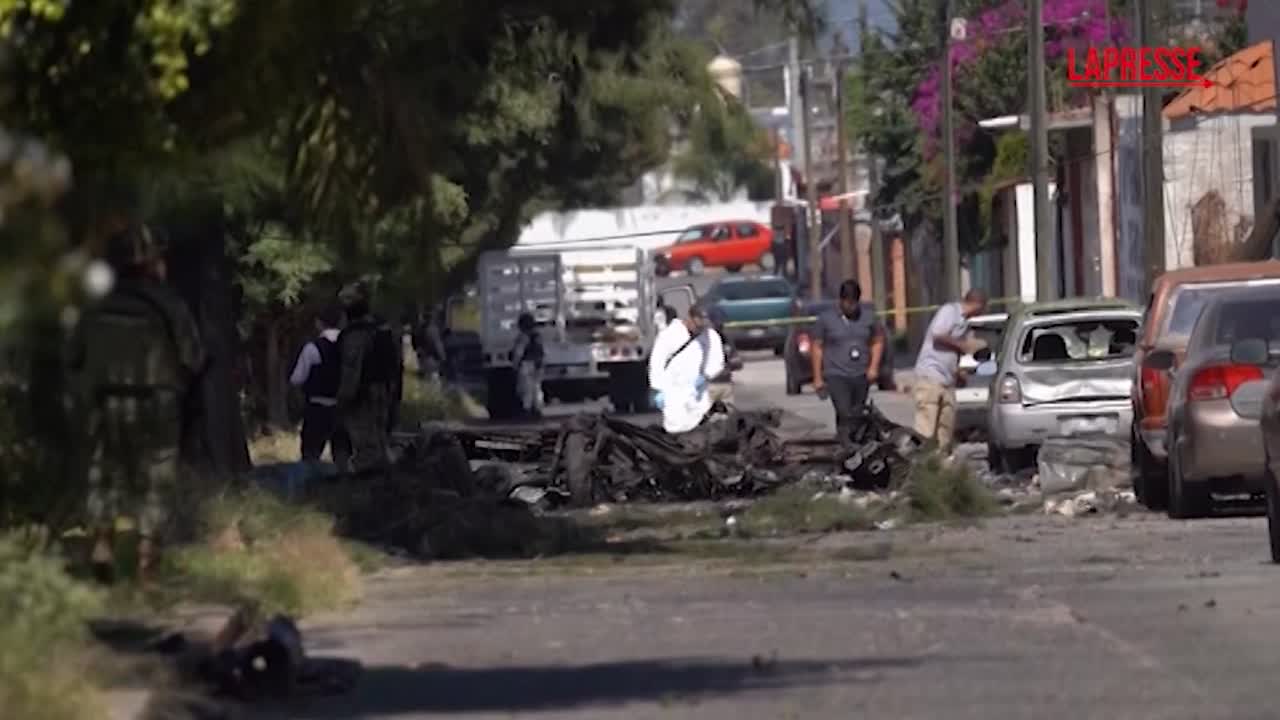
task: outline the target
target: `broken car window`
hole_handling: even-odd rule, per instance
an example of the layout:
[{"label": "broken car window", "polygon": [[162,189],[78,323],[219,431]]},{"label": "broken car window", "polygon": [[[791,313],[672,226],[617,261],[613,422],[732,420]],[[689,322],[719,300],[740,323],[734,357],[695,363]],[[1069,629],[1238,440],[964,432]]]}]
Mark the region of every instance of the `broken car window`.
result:
[{"label": "broken car window", "polygon": [[1023,337],[1019,353],[1019,362],[1075,362],[1118,359],[1132,356],[1137,342],[1138,321],[1129,319],[1091,320],[1072,321],[1030,328]]}]

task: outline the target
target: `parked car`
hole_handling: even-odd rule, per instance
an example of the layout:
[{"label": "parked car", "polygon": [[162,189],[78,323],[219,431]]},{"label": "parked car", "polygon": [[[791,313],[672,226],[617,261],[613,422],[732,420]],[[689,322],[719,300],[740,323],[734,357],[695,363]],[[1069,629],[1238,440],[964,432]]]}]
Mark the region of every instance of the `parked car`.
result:
[{"label": "parked car", "polygon": [[[1270,552],[1273,563],[1280,563],[1280,373],[1272,372],[1261,401],[1260,420],[1261,436],[1264,454],[1263,475]],[[1232,351],[1232,358],[1235,362],[1274,366],[1280,351],[1273,343],[1264,344],[1254,339],[1246,339],[1234,344]]]},{"label": "parked car", "polygon": [[1141,308],[1115,299],[1074,299],[1021,306],[1010,315],[997,357],[994,390],[988,402],[989,462],[1009,473],[1034,464],[1039,447],[1051,437],[1095,436],[1128,439],[1132,417],[1130,394],[1133,357],[1142,315]]},{"label": "parked car", "polygon": [[[813,378],[811,354],[813,321],[820,314],[834,307],[836,303],[832,300],[807,301],[798,298],[792,307],[792,323],[788,328],[783,355],[784,360],[785,384],[787,395],[800,395],[804,386],[812,384]],[[886,336],[881,362],[881,372],[876,386],[884,392],[896,389],[893,373],[895,359],[892,338]],[[863,303],[863,312],[876,312],[873,304]]]},{"label": "parked car", "polygon": [[[964,384],[956,389],[955,397],[956,409],[955,432],[957,437],[971,442],[976,437],[985,435],[987,427],[989,392],[995,375],[982,375],[975,372],[982,361],[972,355],[964,355],[958,360]],[[1008,313],[993,313],[972,317],[968,323],[975,336],[985,341],[989,349],[999,348],[1008,318]]]},{"label": "parked car", "polygon": [[793,287],[785,278],[774,275],[742,275],[724,277],[716,281],[698,301],[715,312],[723,323],[746,323],[725,328],[721,335],[738,349],[772,348],[777,355],[782,355],[788,327],[782,322],[790,317],[795,295]]},{"label": "parked car", "polygon": [[748,220],[733,220],[694,226],[682,232],[673,245],[658,249],[654,252],[655,271],[660,276],[665,276],[676,270],[683,270],[692,275],[701,275],[707,267],[721,267],[736,273],[746,265],[755,264],[764,272],[772,272],[776,265],[773,249],[773,229],[761,223]]},{"label": "parked car", "polygon": [[[1280,261],[1265,262],[1235,263],[1190,268],[1166,272],[1156,280],[1147,307],[1135,360],[1134,379],[1132,386],[1133,435],[1131,445],[1135,492],[1141,502],[1151,509],[1164,509],[1167,502],[1167,474],[1166,411],[1173,372],[1182,361],[1193,326],[1207,299],[1215,294],[1234,287],[1280,284]],[[1167,370],[1146,362],[1153,353],[1166,350],[1174,355],[1174,363]]]},{"label": "parked car", "polygon": [[[1212,511],[1214,495],[1258,494],[1264,490],[1265,458],[1259,424],[1266,381],[1277,369],[1265,351],[1251,363],[1241,354],[1241,341],[1252,340],[1280,346],[1280,284],[1260,287],[1219,291],[1206,303],[1186,345],[1184,359],[1174,375],[1167,406],[1168,487],[1167,508],[1170,518],[1202,517]],[[1154,368],[1171,368],[1177,359],[1171,350],[1158,350],[1147,356],[1146,363]]]}]

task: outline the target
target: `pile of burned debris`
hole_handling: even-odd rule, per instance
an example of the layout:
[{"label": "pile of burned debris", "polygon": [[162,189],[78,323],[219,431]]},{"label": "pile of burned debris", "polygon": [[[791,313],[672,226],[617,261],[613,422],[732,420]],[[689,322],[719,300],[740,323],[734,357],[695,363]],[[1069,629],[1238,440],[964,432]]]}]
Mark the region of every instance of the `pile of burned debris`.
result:
[{"label": "pile of burned debris", "polygon": [[742,411],[719,407],[698,430],[677,436],[606,414],[583,414],[557,426],[496,430],[434,425],[396,439],[397,459],[391,470],[358,477],[331,474],[304,481],[304,493],[284,480],[294,498],[309,501],[335,516],[343,535],[408,552],[416,557],[441,559],[461,556],[518,557],[554,553],[591,544],[587,531],[566,517],[540,511],[626,502],[681,502],[756,497],[816,472],[848,478],[846,485],[864,491],[883,490],[905,479],[924,442],[913,432],[895,424],[871,407],[858,433],[843,445],[832,440],[785,441],[779,436],[780,410]]},{"label": "pile of burned debris", "polygon": [[696,430],[675,437],[654,426],[643,426],[609,415],[581,415],[556,428],[501,433],[461,431],[454,433],[471,462],[496,463],[517,471],[495,490],[531,499],[543,497],[516,489],[532,487],[571,506],[584,507],[600,502],[713,500],[761,495],[797,479],[816,467],[847,473],[860,489],[883,489],[907,474],[913,455],[924,446],[917,434],[891,422],[872,407],[868,409],[867,420],[846,445],[833,440],[789,442],[777,435],[781,414],[778,410],[748,411],[722,409]]}]

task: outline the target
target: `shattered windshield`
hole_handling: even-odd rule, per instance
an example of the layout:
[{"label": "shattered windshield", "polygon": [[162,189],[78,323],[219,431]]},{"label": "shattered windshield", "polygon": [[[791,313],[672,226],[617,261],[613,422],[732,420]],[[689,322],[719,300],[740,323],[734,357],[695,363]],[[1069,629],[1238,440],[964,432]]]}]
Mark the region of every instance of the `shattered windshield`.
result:
[{"label": "shattered windshield", "polygon": [[1063,363],[1118,359],[1132,356],[1137,342],[1138,321],[1134,319],[1082,319],[1046,325],[1036,326],[1027,330],[1020,346],[1019,361],[1026,363]]}]

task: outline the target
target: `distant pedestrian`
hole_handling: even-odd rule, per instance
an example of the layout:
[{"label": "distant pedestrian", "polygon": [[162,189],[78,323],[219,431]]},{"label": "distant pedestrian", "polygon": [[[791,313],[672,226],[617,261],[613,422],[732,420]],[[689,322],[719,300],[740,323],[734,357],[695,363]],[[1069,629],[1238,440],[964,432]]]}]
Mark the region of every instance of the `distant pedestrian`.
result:
[{"label": "distant pedestrian", "polygon": [[344,463],[350,458],[350,440],[338,425],[337,399],[341,375],[341,361],[338,344],[342,321],[342,309],[331,305],[319,313],[316,322],[317,336],[305,344],[300,352],[290,377],[290,384],[301,389],[305,402],[301,433],[301,456],[304,461],[319,461],[327,444],[335,462]]},{"label": "distant pedestrian", "polygon": [[419,373],[424,379],[435,380],[445,377],[444,367],[447,360],[443,340],[435,312],[429,310],[418,315],[412,330],[412,344],[418,360]]},{"label": "distant pedestrian", "polygon": [[115,523],[122,513],[134,518],[140,539],[137,558],[138,576],[143,583],[151,581],[165,537],[176,530],[173,514],[179,494],[179,448],[184,420],[189,420],[188,401],[207,362],[196,321],[181,297],[167,284],[163,247],[145,226],[136,225],[115,234],[107,240],[107,258],[116,273],[116,285],[99,303],[90,307],[77,328],[70,350],[70,365],[88,412],[88,434],[85,445],[89,454],[87,511],[91,540],[91,564],[101,579],[109,579],[114,571]]},{"label": "distant pedestrian", "polygon": [[915,365],[913,396],[915,407],[915,428],[921,435],[936,441],[939,448],[944,451],[949,448],[953,438],[955,423],[955,396],[960,356],[974,353],[987,346],[985,342],[971,333],[968,320],[986,310],[988,299],[986,293],[978,288],[968,290],[960,301],[947,303],[937,310],[929,325]]},{"label": "distant pedestrian", "polygon": [[815,321],[811,354],[814,391],[822,398],[830,398],[835,413],[838,441],[848,445],[863,418],[871,386],[878,380],[884,346],[885,332],[872,306],[861,302],[861,287],[857,281],[850,279],[841,283],[836,306],[820,314]]},{"label": "distant pedestrian", "polygon": [[352,457],[342,470],[358,472],[384,467],[389,459],[389,426],[393,415],[392,404],[400,379],[394,376],[401,365],[401,345],[381,321],[371,313],[368,288],[362,283],[354,283],[342,289],[340,296],[348,321],[338,340],[341,369],[337,401],[339,424],[351,440]]},{"label": "distant pedestrian", "polygon": [[533,315],[527,312],[520,315],[517,322],[519,333],[512,351],[512,361],[516,368],[517,392],[523,414],[531,418],[540,418],[543,409],[542,379],[545,356],[545,349]]}]

